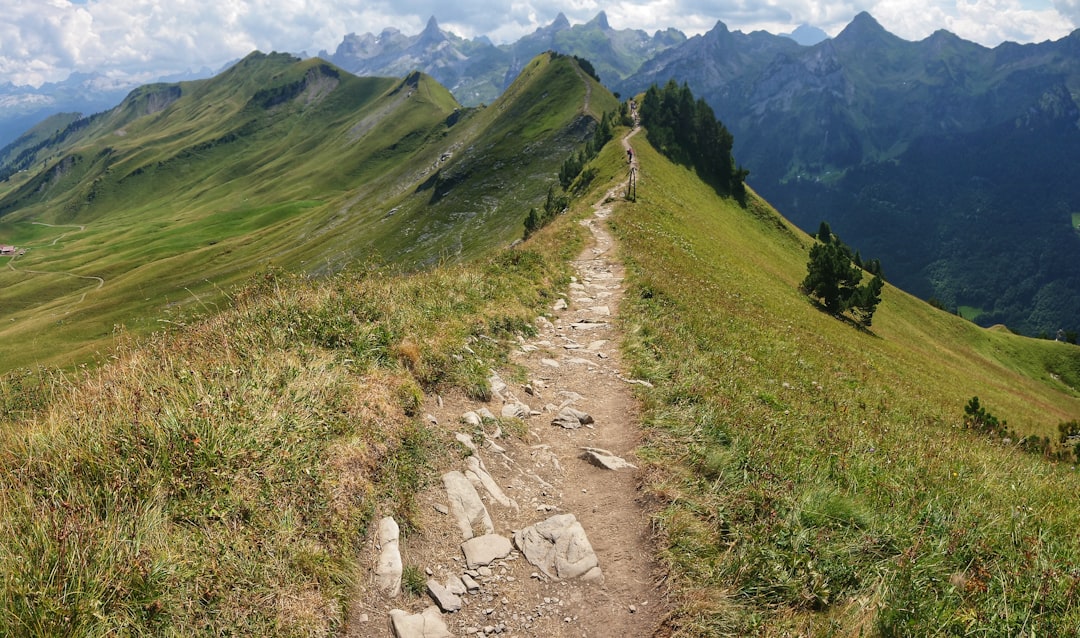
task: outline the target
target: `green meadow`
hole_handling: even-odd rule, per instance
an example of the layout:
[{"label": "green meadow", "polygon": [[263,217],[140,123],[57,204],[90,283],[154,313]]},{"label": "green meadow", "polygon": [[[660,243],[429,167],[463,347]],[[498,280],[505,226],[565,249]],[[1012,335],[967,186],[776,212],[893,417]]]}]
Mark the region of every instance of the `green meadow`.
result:
[{"label": "green meadow", "polygon": [[[992,439],[962,428],[964,404],[973,396],[1022,434],[1057,438],[1057,424],[1080,415],[1080,351],[1074,346],[983,329],[887,285],[870,330],[860,330],[821,311],[798,291],[812,241],[756,196],[743,208],[717,196],[686,169],[671,164],[636,137],[635,146],[641,164],[637,202],[620,204],[613,222],[633,276],[623,316],[635,373],[656,386],[644,391],[648,488],[659,504],[655,518],[680,605],[669,624],[681,635],[1065,635],[1080,627],[1080,517],[1072,501],[1080,482],[1076,467],[1020,451],[1014,441]],[[609,149],[609,165],[618,165],[618,151]]]}]

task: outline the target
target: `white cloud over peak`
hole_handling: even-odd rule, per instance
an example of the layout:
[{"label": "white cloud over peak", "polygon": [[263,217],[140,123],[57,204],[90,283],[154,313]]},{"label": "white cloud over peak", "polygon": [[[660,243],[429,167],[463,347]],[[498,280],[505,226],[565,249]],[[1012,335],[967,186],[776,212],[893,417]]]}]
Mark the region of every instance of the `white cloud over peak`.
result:
[{"label": "white cloud over peak", "polygon": [[322,49],[333,51],[347,33],[377,33],[390,25],[408,34],[419,32],[431,15],[445,28],[467,38],[486,35],[496,42],[511,41],[550,23],[560,11],[574,23],[585,22],[604,9],[613,28],[639,28],[650,32],[672,26],[692,35],[709,30],[720,20],[733,30],[787,32],[802,24],[812,24],[835,36],[859,11],[869,11],[885,28],[906,39],[919,40],[942,28],[991,47],[1005,40],[1028,42],[1064,37],[1080,22],[1080,0],[628,0],[612,5],[594,0],[467,0],[452,2],[429,0],[83,0],[0,0],[0,81],[37,85],[66,78],[71,71],[100,73],[119,81],[126,77],[136,81],[208,67],[215,69],[254,50],[316,53]]}]

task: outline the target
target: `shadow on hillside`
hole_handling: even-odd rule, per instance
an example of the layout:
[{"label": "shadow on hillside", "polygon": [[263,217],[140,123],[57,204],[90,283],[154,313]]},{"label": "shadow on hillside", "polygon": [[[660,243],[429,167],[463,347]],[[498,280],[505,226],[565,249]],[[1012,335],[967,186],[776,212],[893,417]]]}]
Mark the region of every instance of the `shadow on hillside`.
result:
[{"label": "shadow on hillside", "polygon": [[826,314],[837,320],[842,322],[859,331],[875,338],[883,339],[873,331],[870,327],[865,325],[851,317],[844,314],[838,314],[830,312],[825,305],[819,301],[806,296],[807,303],[822,313]]}]

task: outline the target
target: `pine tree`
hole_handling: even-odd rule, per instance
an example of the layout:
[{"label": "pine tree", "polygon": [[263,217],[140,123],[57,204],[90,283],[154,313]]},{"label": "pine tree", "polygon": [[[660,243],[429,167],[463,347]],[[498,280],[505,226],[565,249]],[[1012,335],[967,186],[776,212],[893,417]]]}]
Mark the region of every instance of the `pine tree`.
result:
[{"label": "pine tree", "polygon": [[807,276],[799,286],[806,294],[817,298],[829,313],[837,315],[847,312],[862,326],[870,326],[877,307],[880,302],[884,281],[880,275],[880,263],[876,259],[869,261],[867,270],[875,274],[866,285],[860,285],[863,277],[863,270],[858,253],[854,254],[831,230],[826,222],[822,222],[816,235],[818,242],[811,248],[807,268]]}]

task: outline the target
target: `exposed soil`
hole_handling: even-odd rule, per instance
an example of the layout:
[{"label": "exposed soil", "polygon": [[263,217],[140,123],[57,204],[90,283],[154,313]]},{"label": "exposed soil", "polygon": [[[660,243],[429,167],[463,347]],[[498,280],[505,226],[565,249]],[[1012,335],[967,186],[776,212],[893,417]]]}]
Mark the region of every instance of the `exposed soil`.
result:
[{"label": "exposed soil", "polygon": [[[525,383],[511,383],[511,371],[498,371],[508,386],[500,393],[507,402],[518,400],[533,409],[526,421],[527,432],[498,437],[493,421],[480,426],[486,437],[482,442],[477,428],[461,422],[463,413],[485,407],[498,416],[504,403],[498,398],[483,406],[460,396],[431,398],[426,408],[451,440],[459,432],[475,438],[483,465],[517,507],[504,507],[479,489],[497,534],[511,538],[514,532],[560,513],[573,513],[586,532],[604,575],[603,583],[550,579],[516,551],[479,572],[480,591],[462,595],[462,610],[441,615],[453,636],[650,636],[657,630],[665,614],[649,519],[636,469],[604,470],[582,458],[582,447],[603,448],[632,463],[640,435],[638,408],[632,393],[633,381],[625,376],[619,349],[622,336],[615,318],[623,293],[623,268],[605,222],[612,198],[622,196],[622,184],[594,206],[595,214],[585,222],[595,239],[574,263],[578,276],[565,297],[566,309],[551,309],[546,320],[538,319],[539,335],[520,344],[513,361],[527,370]],[[463,537],[452,515],[442,513],[448,500],[440,481],[420,495],[420,532],[400,539],[403,565],[418,567],[440,583],[467,570],[460,546]],[[370,583],[359,584],[365,595],[351,610],[348,631],[350,636],[390,636],[388,612],[396,607],[415,614],[434,604],[429,597],[407,594],[389,600]],[[595,423],[573,430],[551,425],[556,412],[566,403],[592,416]],[[464,459],[443,471],[466,469]],[[372,567],[379,551],[371,547]],[[628,150],[630,134],[622,142]]]}]

